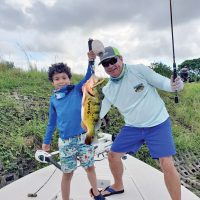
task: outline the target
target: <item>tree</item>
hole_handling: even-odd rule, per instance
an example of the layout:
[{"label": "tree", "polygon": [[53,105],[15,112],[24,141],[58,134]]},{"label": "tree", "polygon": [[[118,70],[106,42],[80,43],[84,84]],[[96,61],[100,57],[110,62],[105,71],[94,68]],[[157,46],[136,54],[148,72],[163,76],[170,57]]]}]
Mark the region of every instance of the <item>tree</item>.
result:
[{"label": "tree", "polygon": [[166,77],[170,78],[172,74],[172,71],[170,67],[165,64],[164,64],[160,62],[161,63],[154,62],[156,63],[151,63],[150,67],[156,72]]},{"label": "tree", "polygon": [[8,70],[11,69],[15,68],[15,66],[13,62],[7,61],[1,61],[0,64],[0,71]]}]

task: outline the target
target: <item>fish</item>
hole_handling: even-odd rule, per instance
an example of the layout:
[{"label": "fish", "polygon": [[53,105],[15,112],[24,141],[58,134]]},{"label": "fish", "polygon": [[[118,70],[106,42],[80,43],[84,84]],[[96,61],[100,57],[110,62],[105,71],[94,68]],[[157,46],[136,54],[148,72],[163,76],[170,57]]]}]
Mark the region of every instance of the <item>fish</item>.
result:
[{"label": "fish", "polygon": [[137,85],[134,87],[135,92],[140,92],[144,89],[144,85],[142,83]]},{"label": "fish", "polygon": [[103,98],[102,89],[102,88],[104,85],[104,83],[105,79],[97,77],[95,74],[93,74],[82,87],[83,95],[82,101],[81,116],[82,120],[81,124],[83,128],[87,131],[86,133],[85,144],[86,144],[90,145],[95,138],[97,137],[96,133],[96,129],[99,125],[100,121],[99,112],[100,114],[101,102]]}]

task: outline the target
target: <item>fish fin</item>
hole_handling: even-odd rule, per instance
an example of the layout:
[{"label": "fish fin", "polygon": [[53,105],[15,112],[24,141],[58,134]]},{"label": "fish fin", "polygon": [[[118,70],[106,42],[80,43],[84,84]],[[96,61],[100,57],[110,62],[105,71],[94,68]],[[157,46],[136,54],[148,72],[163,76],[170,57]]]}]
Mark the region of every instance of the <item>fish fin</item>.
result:
[{"label": "fish fin", "polygon": [[82,122],[81,121],[81,125],[83,129],[87,130],[87,126]]},{"label": "fish fin", "polygon": [[100,118],[95,126],[95,131],[99,130],[101,126],[102,122]]},{"label": "fish fin", "polygon": [[105,80],[106,79],[102,79],[102,80],[93,85],[93,88],[97,86],[98,85],[102,84]]}]

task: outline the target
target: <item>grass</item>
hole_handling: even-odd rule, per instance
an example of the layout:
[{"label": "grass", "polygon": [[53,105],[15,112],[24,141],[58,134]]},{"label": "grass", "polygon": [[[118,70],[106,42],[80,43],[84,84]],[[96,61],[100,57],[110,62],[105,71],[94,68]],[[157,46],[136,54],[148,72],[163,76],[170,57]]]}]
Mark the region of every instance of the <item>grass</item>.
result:
[{"label": "grass", "polygon": [[200,122],[199,124],[200,118],[200,84],[198,83],[186,83],[183,91],[179,93],[179,103],[177,104],[176,105],[173,101],[173,95],[170,95],[163,92],[161,92],[161,94],[164,98],[167,108],[171,116],[173,124],[173,131],[175,138],[176,144],[179,151],[189,150],[200,152]]},{"label": "grass", "polygon": [[[37,148],[41,148],[42,142],[46,127],[48,116],[48,110],[49,98],[53,89],[51,84],[48,80],[46,72],[39,72],[36,70],[25,72],[18,69],[0,70],[0,122],[1,120],[0,129],[1,132],[0,137],[0,159],[4,167],[5,171],[9,171],[16,170],[20,156],[34,161],[34,153]],[[173,123],[173,131],[178,153],[179,152],[190,151],[200,153],[200,91],[200,84],[196,83],[185,84],[185,90],[179,94],[180,104],[174,104],[174,94],[161,91],[159,92],[165,102]],[[123,119],[119,114],[115,108],[112,108],[107,117],[110,121],[110,125],[105,131],[115,135],[123,124]],[[154,163],[151,159],[147,158],[150,155],[144,146],[135,156],[154,166]],[[81,76],[79,75],[74,75],[72,80],[73,84],[80,80]],[[53,149],[57,149],[57,134],[56,134],[53,141]]]}]

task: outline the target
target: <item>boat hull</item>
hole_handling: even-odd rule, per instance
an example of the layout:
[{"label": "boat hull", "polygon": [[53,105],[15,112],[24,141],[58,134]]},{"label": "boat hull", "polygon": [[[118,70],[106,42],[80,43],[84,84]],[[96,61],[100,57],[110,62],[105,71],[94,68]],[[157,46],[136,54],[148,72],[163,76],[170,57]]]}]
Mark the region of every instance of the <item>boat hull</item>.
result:
[{"label": "boat hull", "polygon": [[[117,200],[121,199],[126,200],[131,200],[134,196],[134,200],[171,200],[164,183],[163,173],[139,160],[131,156],[127,156],[127,160],[123,160],[124,168],[124,174],[123,178],[125,190],[124,194],[115,195],[108,197],[107,196],[107,200]],[[4,187],[0,191],[0,199],[4,200],[62,200],[60,190],[60,183],[62,175],[62,172],[54,166],[50,164],[50,166],[44,168],[30,174]],[[71,200],[82,200],[93,199],[89,196],[89,192],[90,186],[86,174],[83,168],[79,167],[75,172],[72,180],[71,191]],[[111,173],[109,169],[108,160],[104,158],[104,160],[96,162],[95,163],[98,180],[98,187],[103,188],[111,184],[113,180]],[[200,200],[196,195],[184,187],[182,185],[182,200]],[[37,197],[27,197],[31,195],[35,194]]]}]

